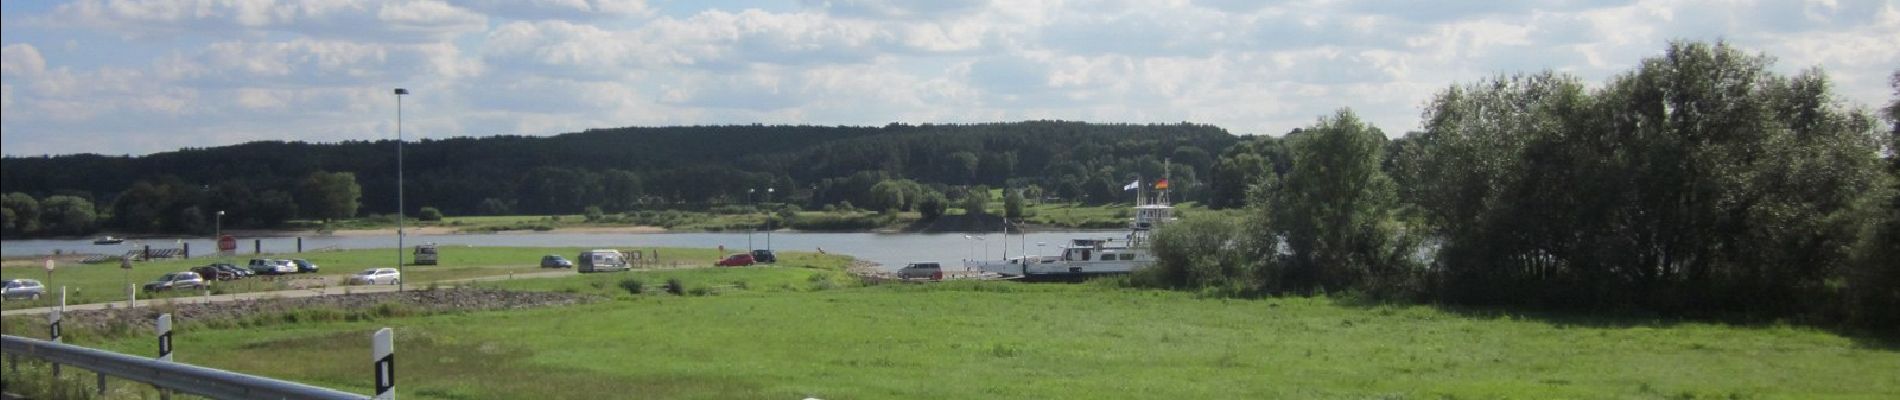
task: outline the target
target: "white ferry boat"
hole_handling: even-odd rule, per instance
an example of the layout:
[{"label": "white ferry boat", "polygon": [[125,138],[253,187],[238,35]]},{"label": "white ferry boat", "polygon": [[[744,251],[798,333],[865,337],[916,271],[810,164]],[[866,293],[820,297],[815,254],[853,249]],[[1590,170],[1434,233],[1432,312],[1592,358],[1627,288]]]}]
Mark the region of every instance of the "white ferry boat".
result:
[{"label": "white ferry boat", "polygon": [[1038,256],[1026,255],[1001,260],[971,261],[965,266],[987,273],[1000,275],[1007,279],[1017,279],[1027,281],[1078,281],[1093,277],[1126,274],[1153,264],[1155,259],[1151,251],[1151,232],[1175,219],[1168,198],[1167,179],[1156,182],[1151,186],[1145,185],[1139,179],[1128,187],[1137,190],[1137,204],[1127,233],[1118,237],[1077,238],[1060,247],[1059,254]]}]

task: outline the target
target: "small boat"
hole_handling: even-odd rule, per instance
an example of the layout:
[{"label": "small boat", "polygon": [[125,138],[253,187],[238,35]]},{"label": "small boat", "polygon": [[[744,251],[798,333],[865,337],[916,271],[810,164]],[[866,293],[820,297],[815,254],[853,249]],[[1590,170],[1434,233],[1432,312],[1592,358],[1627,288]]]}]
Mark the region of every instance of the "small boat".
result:
[{"label": "small boat", "polygon": [[100,238],[93,241],[93,244],[98,245],[115,245],[122,244],[125,240],[124,238],[120,238],[111,236],[105,236]]}]

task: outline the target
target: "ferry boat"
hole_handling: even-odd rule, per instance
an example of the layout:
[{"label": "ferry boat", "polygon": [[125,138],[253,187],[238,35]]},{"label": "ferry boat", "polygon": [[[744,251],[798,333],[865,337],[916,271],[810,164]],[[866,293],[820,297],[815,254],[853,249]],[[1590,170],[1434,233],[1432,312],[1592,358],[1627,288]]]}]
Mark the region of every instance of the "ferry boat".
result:
[{"label": "ferry boat", "polygon": [[1151,233],[1156,229],[1174,220],[1173,210],[1168,198],[1168,184],[1165,178],[1149,186],[1138,179],[1127,187],[1137,191],[1137,200],[1127,233],[1117,237],[1077,238],[1062,246],[1058,254],[1034,256],[1027,255],[1001,260],[979,261],[968,262],[966,266],[987,273],[1000,275],[1005,279],[1014,279],[1026,281],[1079,281],[1094,277],[1128,274],[1153,264],[1155,260],[1151,250]]}]

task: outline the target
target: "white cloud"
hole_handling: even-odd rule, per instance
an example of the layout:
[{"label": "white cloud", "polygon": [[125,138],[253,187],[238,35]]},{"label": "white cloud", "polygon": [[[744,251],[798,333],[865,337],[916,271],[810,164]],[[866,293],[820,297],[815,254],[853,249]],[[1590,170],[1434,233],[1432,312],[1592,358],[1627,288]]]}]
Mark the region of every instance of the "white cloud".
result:
[{"label": "white cloud", "polygon": [[263,35],[271,33],[287,33],[301,36],[408,42],[441,40],[484,29],[487,23],[485,16],[437,0],[242,0],[78,0],[59,6],[38,25],[82,27],[151,40],[171,40],[183,35],[224,38],[230,35]]},{"label": "white cloud", "polygon": [[1867,106],[1887,101],[1886,77],[1899,65],[1900,7],[1890,0],[1559,0],[1399,3],[1356,0],[1237,1],[1219,0],[808,1],[698,3],[631,0],[74,0],[40,11],[7,10],[0,87],[6,153],[149,152],[263,139],[324,141],[383,138],[393,134],[391,87],[408,87],[406,131],[425,137],[502,134],[548,134],[609,126],[750,123],[871,124],[890,122],[966,122],[1044,118],[1129,122],[1205,122],[1241,133],[1279,134],[1346,106],[1395,136],[1417,126],[1418,107],[1437,89],[1498,74],[1553,69],[1598,83],[1661,51],[1671,39],[1720,40],[1777,57],[1781,74],[1819,65],[1845,99]]}]

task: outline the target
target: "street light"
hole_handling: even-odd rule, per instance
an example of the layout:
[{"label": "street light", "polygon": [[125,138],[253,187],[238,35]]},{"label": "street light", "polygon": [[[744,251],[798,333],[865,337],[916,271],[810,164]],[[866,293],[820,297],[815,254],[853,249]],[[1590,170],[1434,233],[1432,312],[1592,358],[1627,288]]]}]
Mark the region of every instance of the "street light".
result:
[{"label": "street light", "polygon": [[[398,273],[400,277],[403,264],[404,238],[406,233],[404,223],[406,218],[404,214],[403,181],[403,147],[401,99],[403,95],[410,94],[405,88],[395,88],[394,93],[397,103],[397,128],[398,138],[397,145],[398,167],[398,228],[397,265]],[[403,290],[402,279],[397,279],[399,293]]]},{"label": "street light", "polygon": [[[221,232],[221,217],[225,215],[225,211],[221,210],[215,211],[214,224],[214,234],[213,241],[214,243],[213,248],[219,248],[217,245],[222,237]],[[218,252],[221,253],[223,249],[219,249]]]}]

